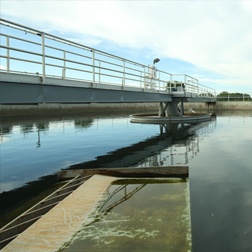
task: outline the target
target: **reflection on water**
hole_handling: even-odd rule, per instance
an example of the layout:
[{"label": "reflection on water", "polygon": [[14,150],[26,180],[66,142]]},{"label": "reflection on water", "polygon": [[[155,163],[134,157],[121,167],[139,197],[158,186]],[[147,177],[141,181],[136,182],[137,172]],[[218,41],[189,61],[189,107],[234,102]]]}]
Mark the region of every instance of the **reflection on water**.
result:
[{"label": "reflection on water", "polygon": [[83,224],[82,228],[74,237],[72,241],[63,251],[79,251],[85,248],[86,251],[183,251],[191,251],[191,229],[190,218],[189,195],[188,182],[179,179],[145,180],[141,180],[121,181],[111,186],[108,190],[105,199],[95,213],[89,217],[89,222]]},{"label": "reflection on water", "polygon": [[[52,179],[54,173],[61,169],[72,168],[124,167],[129,166],[170,165],[185,164],[189,165],[189,174],[193,248],[193,252],[232,251],[252,251],[252,220],[251,216],[252,208],[251,198],[252,194],[252,161],[251,157],[252,141],[252,111],[230,112],[218,112],[216,121],[188,127],[188,125],[179,125],[171,127],[152,125],[131,124],[127,115],[106,117],[108,118],[94,117],[57,118],[49,119],[5,120],[0,122],[0,189],[7,192],[0,194],[0,210],[17,203],[18,199],[23,200],[25,192],[30,197],[55,182],[56,178]],[[76,125],[74,121],[84,121]],[[46,178],[40,177],[49,174]],[[109,216],[110,211],[105,217]],[[130,200],[134,199],[134,195]]]},{"label": "reflection on water", "polygon": [[[1,174],[0,179],[1,185],[0,192],[11,190],[31,182],[42,176],[53,174],[59,170],[68,168],[73,169],[88,168],[142,166],[153,166],[187,164],[189,159],[193,157],[199,148],[199,137],[196,133],[203,128],[209,130],[213,122],[196,126],[192,126],[185,124],[159,125],[143,125],[131,124],[128,117],[122,118],[106,118],[102,119],[88,118],[79,118],[55,121],[51,120],[36,120],[1,122],[0,146],[1,150]],[[185,159],[181,160],[180,156]]]},{"label": "reflection on water", "polygon": [[[84,117],[49,119],[39,119],[29,118],[25,120],[12,119],[0,123],[1,130],[0,157],[0,214],[10,207],[18,203],[35,196],[39,193],[48,188],[53,187],[57,179],[56,172],[62,169],[114,168],[121,167],[136,167],[186,164],[190,160],[191,146],[197,141],[197,149],[199,149],[199,142],[203,135],[198,136],[198,132],[202,134],[201,129],[206,128],[207,131],[214,128],[214,122],[192,126],[185,124],[161,125],[130,124],[128,115],[116,118],[112,117],[103,118],[97,117],[86,118]],[[183,158],[188,155],[186,160]],[[192,153],[196,153],[194,149]]]},{"label": "reflection on water", "polygon": [[199,153],[200,149],[200,142],[206,137],[213,132],[216,126],[216,121],[210,121],[212,122],[207,122],[195,125],[180,124],[160,125],[161,131],[166,130],[165,132],[169,134],[172,138],[170,145],[165,148],[161,151],[147,157],[138,165],[141,167],[158,166],[181,165],[185,165]]}]

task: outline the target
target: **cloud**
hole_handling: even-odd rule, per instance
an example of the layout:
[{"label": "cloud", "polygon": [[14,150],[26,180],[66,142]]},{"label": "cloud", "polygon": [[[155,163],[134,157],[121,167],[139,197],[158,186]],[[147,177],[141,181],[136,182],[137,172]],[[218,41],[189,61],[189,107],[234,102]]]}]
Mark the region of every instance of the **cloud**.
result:
[{"label": "cloud", "polygon": [[199,77],[209,81],[209,83],[218,84],[212,88],[228,87],[226,89],[251,92],[252,81],[250,71],[252,67],[252,34],[250,26],[252,22],[252,1],[212,1],[207,1],[1,1],[1,8],[2,17],[10,18],[14,21],[34,27],[50,33],[55,31],[62,32],[68,37],[71,33],[74,40],[90,46],[96,47],[105,41],[130,50],[147,50],[149,55],[157,55],[162,58],[175,59],[190,63],[202,71],[208,72],[208,76],[200,75]]}]

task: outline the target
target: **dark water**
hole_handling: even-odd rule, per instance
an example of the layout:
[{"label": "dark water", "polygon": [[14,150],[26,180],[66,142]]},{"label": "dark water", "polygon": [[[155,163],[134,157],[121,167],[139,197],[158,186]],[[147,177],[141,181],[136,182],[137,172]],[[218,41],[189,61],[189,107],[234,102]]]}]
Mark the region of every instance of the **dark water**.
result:
[{"label": "dark water", "polygon": [[252,157],[251,153],[252,147],[252,132],[251,134],[252,121],[251,112],[243,115],[238,114],[221,116],[217,118],[215,130],[205,138],[200,144],[200,151],[196,158],[190,161],[190,182],[191,204],[193,243],[193,251],[252,251],[252,180]]},{"label": "dark water", "polygon": [[192,231],[192,243],[193,251],[252,251],[252,166],[251,162],[252,138],[251,130],[252,126],[252,112],[240,113],[218,113],[216,120],[211,122],[193,126],[185,125],[179,125],[165,126],[141,124],[131,124],[127,115],[118,115],[89,117],[29,119],[0,119],[0,190],[1,208],[5,208],[5,200],[14,191],[20,191],[27,183],[32,188],[39,182],[47,179],[61,169],[73,168],[116,167],[162,165],[174,165],[185,164],[189,165],[189,171]]}]

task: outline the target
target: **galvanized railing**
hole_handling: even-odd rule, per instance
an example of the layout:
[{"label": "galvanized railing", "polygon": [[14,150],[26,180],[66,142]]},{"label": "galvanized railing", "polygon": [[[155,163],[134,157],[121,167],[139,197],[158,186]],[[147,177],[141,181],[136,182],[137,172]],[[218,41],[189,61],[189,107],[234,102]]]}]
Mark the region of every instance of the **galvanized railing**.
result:
[{"label": "galvanized railing", "polygon": [[251,102],[252,100],[252,93],[241,93],[237,94],[233,93],[235,94],[226,94],[225,96],[221,95],[217,95],[216,100],[222,102],[237,102],[235,101],[244,102]]},{"label": "galvanized railing", "polygon": [[84,45],[52,35],[21,25],[2,19],[0,19],[0,73],[22,74],[32,76],[39,76],[42,84],[47,84],[47,79],[54,78],[64,80],[71,80],[79,82],[78,85],[88,83],[93,87],[116,89],[133,89],[137,91],[170,93],[179,92],[187,92],[192,93],[198,96],[215,97],[216,95],[215,90],[200,84],[198,80],[190,76],[184,74],[178,75],[159,70],[153,65],[148,66],[88,47]]}]

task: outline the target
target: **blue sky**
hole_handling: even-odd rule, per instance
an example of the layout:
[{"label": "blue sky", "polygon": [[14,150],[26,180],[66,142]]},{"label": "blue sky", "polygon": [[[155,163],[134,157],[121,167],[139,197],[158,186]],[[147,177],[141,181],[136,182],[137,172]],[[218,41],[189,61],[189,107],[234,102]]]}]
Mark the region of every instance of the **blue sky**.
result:
[{"label": "blue sky", "polygon": [[252,63],[252,1],[225,0],[203,0],[185,1],[181,0],[133,1],[72,1],[68,0],[60,1],[45,1],[35,0],[31,1],[21,0],[0,0],[0,17],[71,40],[147,65],[152,63],[153,59],[157,57],[161,60],[156,66],[160,69],[172,73],[179,73],[188,74],[199,79],[201,83],[216,89],[217,93],[222,91],[252,93],[252,79],[251,75]]}]

